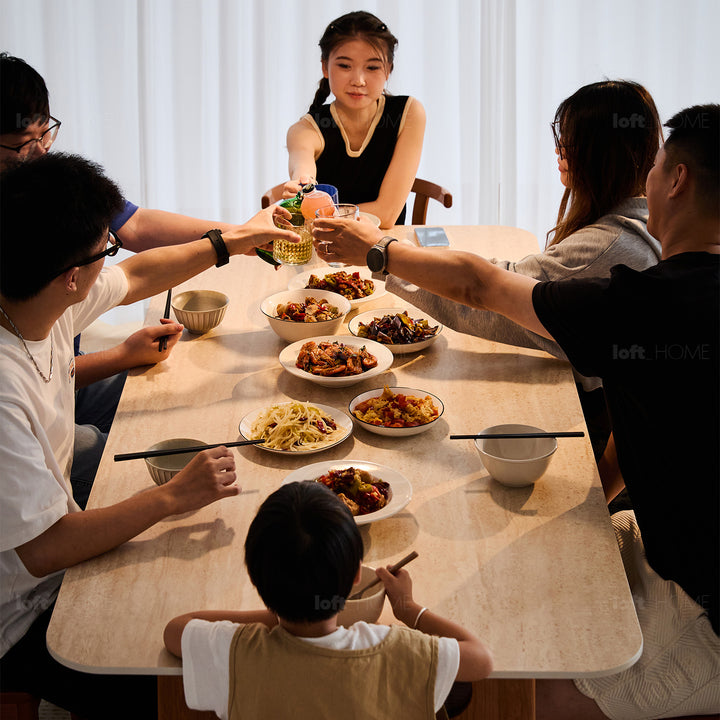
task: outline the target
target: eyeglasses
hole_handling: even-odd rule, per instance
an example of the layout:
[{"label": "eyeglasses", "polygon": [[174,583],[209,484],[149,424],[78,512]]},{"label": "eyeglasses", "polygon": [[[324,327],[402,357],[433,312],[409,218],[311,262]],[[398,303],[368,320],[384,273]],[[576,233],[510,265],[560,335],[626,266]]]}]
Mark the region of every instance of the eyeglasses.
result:
[{"label": "eyeglasses", "polygon": [[63,274],[73,268],[92,264],[105,257],[114,257],[122,247],[123,243],[112,230],[108,230],[108,241],[109,245],[105,250],[90,257],[84,260],[75,262],[55,274],[55,278]]},{"label": "eyeglasses", "polygon": [[550,123],[556,149],[560,158],[563,159],[564,157],[564,150],[567,146],[561,142],[560,137],[560,120],[555,121]]},{"label": "eyeglasses", "polygon": [[28,154],[34,143],[38,143],[43,149],[48,150],[54,142],[62,122],[51,116],[49,119],[54,123],[47,130],[42,133],[40,137],[31,139],[17,146],[0,145],[1,148],[13,151],[19,154]]}]

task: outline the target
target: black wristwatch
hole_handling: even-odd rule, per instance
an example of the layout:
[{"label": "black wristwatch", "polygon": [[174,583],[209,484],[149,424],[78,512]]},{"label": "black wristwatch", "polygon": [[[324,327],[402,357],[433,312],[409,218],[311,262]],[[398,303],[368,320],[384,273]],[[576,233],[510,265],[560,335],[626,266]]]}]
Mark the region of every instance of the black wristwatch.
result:
[{"label": "black wristwatch", "polygon": [[215,250],[217,257],[216,267],[221,267],[229,262],[229,254],[225,243],[222,237],[221,231],[217,229],[211,229],[202,236],[204,238],[208,238],[211,242]]},{"label": "black wristwatch", "polygon": [[397,241],[397,238],[385,236],[368,251],[366,258],[366,263],[369,269],[374,273],[381,273],[385,275],[389,274],[386,269],[387,265],[387,248],[390,243]]}]

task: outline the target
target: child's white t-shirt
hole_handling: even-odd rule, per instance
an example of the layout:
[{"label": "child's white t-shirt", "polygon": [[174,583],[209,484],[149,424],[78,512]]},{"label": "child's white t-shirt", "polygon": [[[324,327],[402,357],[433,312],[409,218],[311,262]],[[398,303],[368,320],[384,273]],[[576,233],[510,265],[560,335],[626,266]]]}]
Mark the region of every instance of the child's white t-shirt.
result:
[{"label": "child's white t-shirt", "polygon": [[[214,711],[222,720],[227,720],[228,714],[229,672],[229,656],[231,642],[239,625],[228,621],[211,622],[195,619],[187,624],[182,634],[183,678],[186,702],[190,709]],[[369,624],[360,621],[347,628],[341,627],[328,635],[316,638],[301,638],[302,640],[320,647],[339,650],[350,650],[367,649],[381,642],[390,630],[390,626]],[[456,678],[459,665],[459,642],[453,638],[440,637],[438,644],[438,660],[434,691],[435,712],[441,708]]]}]

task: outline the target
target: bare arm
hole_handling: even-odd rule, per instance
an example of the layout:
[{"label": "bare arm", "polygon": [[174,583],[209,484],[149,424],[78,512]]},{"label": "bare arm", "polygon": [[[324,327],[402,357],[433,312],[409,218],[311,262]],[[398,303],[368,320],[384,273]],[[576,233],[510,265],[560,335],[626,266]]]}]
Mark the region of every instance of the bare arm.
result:
[{"label": "bare arm", "polygon": [[[204,238],[180,245],[151,249],[131,257],[119,264],[128,279],[129,291],[121,303],[126,305],[156,294],[181,283],[214,265],[218,259],[210,240]],[[254,247],[263,245],[277,238],[283,238],[296,243],[298,237],[292,231],[276,228],[272,220],[274,208],[270,207],[260,212],[248,222],[222,234],[230,256],[254,251]]]},{"label": "bare arm", "polygon": [[393,156],[380,188],[376,201],[360,204],[361,210],[375,215],[380,218],[380,226],[385,229],[393,226],[405,203],[411,190],[421,158],[426,120],[425,110],[421,103],[413,98],[410,102],[404,126],[398,137]]},{"label": "bare arm", "polygon": [[376,572],[384,583],[395,617],[409,627],[418,629],[428,634],[458,639],[460,651],[460,662],[456,679],[460,681],[470,681],[479,680],[487,676],[492,671],[492,656],[481,640],[461,626],[429,610],[424,611],[419,620],[417,619],[422,607],[412,599],[412,583],[409,573],[402,568],[394,576],[386,568],[379,568]]},{"label": "bare arm", "polygon": [[181,644],[182,633],[189,622],[194,619],[199,619],[211,622],[228,621],[240,624],[261,623],[271,628],[278,624],[277,616],[268,609],[253,611],[197,611],[174,617],[166,626],[164,633],[164,643],[167,650],[177,657],[182,657]]},{"label": "bare arm", "polygon": [[[80,388],[134,367],[155,364],[166,360],[182,334],[183,326],[169,319],[160,318],[161,325],[145,327],[129,336],[123,343],[109,349],[77,356],[75,360],[75,387]],[[161,336],[167,336],[168,342],[165,350],[160,351],[158,341]]]},{"label": "bare arm", "polygon": [[235,483],[236,478],[234,457],[226,447],[220,447],[201,452],[167,484],[151,488],[112,506],[66,514],[40,535],[16,548],[16,552],[29,572],[36,577],[45,576],[106,552],[133,538],[165,517],[198,509],[223,498],[237,495],[241,490]]},{"label": "bare arm", "polygon": [[[300,184],[316,177],[316,165],[315,161],[322,147],[322,138],[310,122],[303,118],[290,127],[287,134],[288,163],[289,175],[292,182]],[[330,182],[330,179],[320,179],[324,182]]]},{"label": "bare arm", "polygon": [[119,229],[117,234],[123,243],[124,248],[133,252],[138,252],[152,248],[187,243],[198,239],[210,229],[217,228],[224,232],[233,230],[237,225],[196,218],[154,209],[139,208]]},{"label": "bare arm", "polygon": [[[499,313],[543,337],[552,339],[536,315],[532,302],[532,291],[538,280],[504,270],[475,254],[450,250],[418,248],[408,243],[393,242],[387,248],[388,265],[387,270],[394,275],[437,294],[466,305]],[[382,232],[363,219],[359,221],[325,218],[314,221],[313,234],[318,242],[315,247],[320,257],[329,261],[339,260],[354,265],[365,265],[367,252],[382,236]],[[321,243],[331,241],[327,247]]]}]

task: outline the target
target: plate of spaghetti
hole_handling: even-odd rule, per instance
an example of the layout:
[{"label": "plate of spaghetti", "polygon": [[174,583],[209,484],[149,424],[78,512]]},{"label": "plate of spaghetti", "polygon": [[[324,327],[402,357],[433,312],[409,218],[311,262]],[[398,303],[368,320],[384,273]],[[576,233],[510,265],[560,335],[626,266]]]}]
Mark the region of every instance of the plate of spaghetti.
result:
[{"label": "plate of spaghetti", "polygon": [[332,407],[317,403],[290,401],[253,410],[242,418],[239,427],[240,434],[247,439],[265,439],[264,443],[256,447],[273,453],[299,455],[320,452],[335,446],[344,441],[352,432],[352,420],[343,412]]},{"label": "plate of spaghetti", "polygon": [[366,524],[393,516],[406,507],[412,497],[412,487],[409,481],[395,469],[372,462],[360,460],[347,460],[341,461],[316,463],[299,468],[291,473],[284,479],[283,484],[299,481],[321,482],[331,489],[353,514],[358,525]]}]

